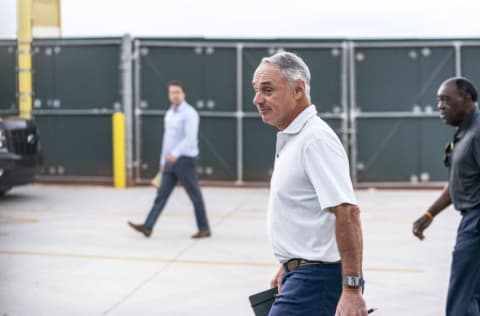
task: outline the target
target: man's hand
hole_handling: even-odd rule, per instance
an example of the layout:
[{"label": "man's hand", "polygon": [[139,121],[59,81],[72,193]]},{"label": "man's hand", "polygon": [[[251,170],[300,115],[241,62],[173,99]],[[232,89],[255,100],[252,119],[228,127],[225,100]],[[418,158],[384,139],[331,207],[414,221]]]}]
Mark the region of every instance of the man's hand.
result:
[{"label": "man's hand", "polygon": [[165,158],[165,159],[167,162],[172,164],[176,162],[177,158],[176,157],[171,155],[167,155]]},{"label": "man's hand", "polygon": [[449,191],[449,187],[447,184],[444,188],[441,194],[433,204],[428,208],[427,212],[419,218],[413,223],[413,227],[412,231],[414,235],[422,241],[425,237],[423,231],[429,227],[433,221],[433,218],[441,212],[452,203]]},{"label": "man's hand", "polygon": [[360,291],[360,289],[345,289],[343,290],[337,307],[335,316],[366,316],[368,315],[367,311],[366,304]]},{"label": "man's hand", "polygon": [[270,283],[270,287],[273,288],[277,287],[278,289],[278,291],[280,294],[283,275],[286,272],[282,264],[280,267],[280,268],[273,279],[272,279]]},{"label": "man's hand", "polygon": [[426,215],[422,215],[421,217],[416,220],[413,224],[413,227],[412,231],[414,235],[415,236],[421,240],[425,239],[424,233],[423,235],[424,230],[430,226],[432,222],[432,219]]}]

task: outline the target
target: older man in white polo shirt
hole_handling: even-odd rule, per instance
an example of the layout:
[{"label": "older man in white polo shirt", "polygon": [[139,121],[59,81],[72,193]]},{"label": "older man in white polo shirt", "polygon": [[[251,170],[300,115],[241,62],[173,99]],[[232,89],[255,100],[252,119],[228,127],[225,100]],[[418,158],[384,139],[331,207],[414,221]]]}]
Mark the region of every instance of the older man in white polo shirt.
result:
[{"label": "older man in white polo shirt", "polygon": [[279,293],[270,312],[269,316],[324,316],[368,315],[362,292],[363,285],[362,270],[362,233],[358,207],[349,174],[348,159],[340,141],[334,132],[317,114],[316,107],[310,103],[310,71],[302,59],[296,55],[288,52],[281,52],[262,60],[254,74],[253,81],[255,96],[253,100],[264,122],[278,128],[274,171],[272,175],[268,216],[268,230],[274,253],[282,265],[270,285],[279,288]]}]

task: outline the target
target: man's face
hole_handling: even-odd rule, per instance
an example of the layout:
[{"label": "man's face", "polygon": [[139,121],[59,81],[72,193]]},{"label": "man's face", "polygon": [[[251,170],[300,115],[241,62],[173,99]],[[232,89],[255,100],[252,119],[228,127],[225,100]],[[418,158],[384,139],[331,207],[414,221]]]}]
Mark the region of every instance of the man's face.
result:
[{"label": "man's face", "polygon": [[295,88],[290,87],[287,80],[277,65],[266,63],[260,65],[256,70],[254,74],[252,83],[255,94],[253,101],[264,123],[275,126],[280,130],[285,129],[295,117],[296,113],[296,109]]},{"label": "man's face", "polygon": [[169,99],[170,101],[173,105],[178,105],[182,103],[185,99],[185,94],[183,90],[180,86],[172,85],[168,88]]},{"label": "man's face", "polygon": [[454,126],[459,126],[467,115],[467,106],[466,97],[459,92],[454,81],[445,81],[440,87],[437,94],[438,104],[441,119],[447,124]]}]

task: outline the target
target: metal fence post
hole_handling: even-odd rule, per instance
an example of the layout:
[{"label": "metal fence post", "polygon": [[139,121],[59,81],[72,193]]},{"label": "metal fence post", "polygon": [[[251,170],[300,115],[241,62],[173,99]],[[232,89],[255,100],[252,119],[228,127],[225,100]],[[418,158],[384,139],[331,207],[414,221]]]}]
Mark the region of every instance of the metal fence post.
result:
[{"label": "metal fence post", "polygon": [[123,111],[125,115],[126,149],[126,171],[127,183],[132,184],[134,183],[133,167],[133,121],[133,102],[132,79],[133,75],[132,68],[132,39],[130,35],[126,34],[122,40],[120,65],[121,77],[121,92]]}]

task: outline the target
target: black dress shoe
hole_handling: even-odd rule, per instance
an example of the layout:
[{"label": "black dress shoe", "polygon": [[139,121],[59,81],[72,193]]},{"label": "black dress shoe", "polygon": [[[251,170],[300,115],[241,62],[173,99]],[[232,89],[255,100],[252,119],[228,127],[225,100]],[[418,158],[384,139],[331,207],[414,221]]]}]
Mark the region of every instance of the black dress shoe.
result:
[{"label": "black dress shoe", "polygon": [[135,224],[131,222],[127,222],[129,223],[127,224],[135,230],[144,234],[145,237],[150,237],[150,236],[152,232],[151,230],[147,228],[143,225]]},{"label": "black dress shoe", "polygon": [[194,239],[206,238],[211,236],[211,235],[210,231],[206,230],[204,231],[200,231],[190,237]]}]

